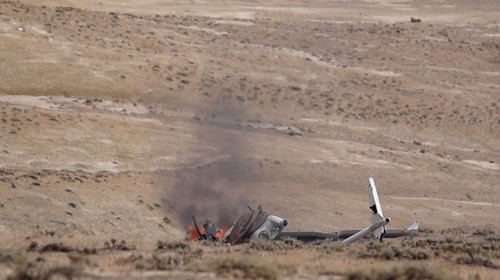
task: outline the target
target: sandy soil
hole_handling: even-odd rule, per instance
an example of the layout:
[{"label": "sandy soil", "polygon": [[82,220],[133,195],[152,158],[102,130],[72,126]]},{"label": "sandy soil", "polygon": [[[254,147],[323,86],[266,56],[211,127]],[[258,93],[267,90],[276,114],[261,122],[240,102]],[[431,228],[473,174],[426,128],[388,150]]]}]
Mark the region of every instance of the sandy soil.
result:
[{"label": "sandy soil", "polygon": [[[500,167],[500,8],[495,1],[330,1],[140,1],[43,1],[0,1],[0,236],[0,249],[22,253],[22,259],[42,263],[44,267],[71,267],[84,248],[96,248],[79,278],[221,277],[216,271],[196,269],[184,262],[165,268],[137,269],[136,258],[123,257],[123,251],[146,255],[159,250],[157,241],[173,242],[185,239],[184,230],[192,215],[212,219],[219,224],[230,224],[250,203],[289,220],[289,230],[326,231],[367,226],[369,219],[366,190],[368,176],[375,176],[385,214],[392,217],[391,227],[405,227],[417,219],[429,239],[451,229],[467,227],[465,235],[486,229],[497,235],[500,228]],[[313,248],[287,251],[288,259],[275,252],[249,251],[276,265],[297,266],[298,270],[285,269],[276,275],[288,278],[343,278],[354,263],[361,268],[390,267],[397,262],[360,260],[346,249],[325,258]],[[493,279],[499,268],[453,262],[441,255],[431,260],[450,270],[463,272],[459,276]],[[231,256],[249,253],[246,247],[234,249],[191,246],[192,251],[203,250],[202,262],[221,254]],[[0,277],[6,277],[23,265],[0,254]],[[43,245],[60,242],[76,250],[43,250]],[[300,260],[306,254],[312,268]],[[124,246],[109,240],[124,240]],[[497,253],[492,262],[500,263]]]}]

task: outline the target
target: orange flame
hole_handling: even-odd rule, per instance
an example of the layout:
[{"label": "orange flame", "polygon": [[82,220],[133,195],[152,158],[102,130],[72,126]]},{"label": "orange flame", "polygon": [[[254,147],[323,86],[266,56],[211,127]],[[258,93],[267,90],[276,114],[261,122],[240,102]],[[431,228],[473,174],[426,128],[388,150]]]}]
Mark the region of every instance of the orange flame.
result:
[{"label": "orange flame", "polygon": [[223,238],[228,229],[228,227],[224,225],[225,226],[222,226],[216,234],[215,236],[217,240]]},{"label": "orange flame", "polygon": [[[196,226],[190,225],[189,225],[186,231],[188,235],[188,239],[191,240],[199,240],[200,236],[198,233],[198,232],[195,227]],[[199,227],[199,231],[202,235],[205,234],[205,230],[203,227]]]},{"label": "orange flame", "polygon": [[[188,240],[198,240],[200,239],[200,235],[199,235],[197,230],[196,230],[195,226],[191,225],[190,224],[186,230]],[[215,236],[216,240],[221,239],[224,235],[228,229],[228,227],[227,226],[223,226],[216,232]],[[199,227],[199,233],[200,231],[201,235],[205,235],[206,233],[204,228],[203,227]]]}]

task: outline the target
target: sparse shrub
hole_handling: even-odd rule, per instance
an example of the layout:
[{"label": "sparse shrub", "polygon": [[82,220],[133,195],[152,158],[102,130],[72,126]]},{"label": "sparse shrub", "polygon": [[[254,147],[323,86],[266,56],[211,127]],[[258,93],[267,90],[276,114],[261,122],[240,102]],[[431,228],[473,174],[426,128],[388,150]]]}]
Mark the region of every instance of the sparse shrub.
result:
[{"label": "sparse shrub", "polygon": [[395,248],[392,246],[386,246],[380,250],[380,257],[384,258],[382,259],[390,260],[394,259],[399,255],[399,251]]},{"label": "sparse shrub", "polygon": [[40,266],[30,262],[26,262],[17,266],[13,272],[6,279],[8,280],[29,279],[74,279],[79,277],[77,276],[81,276],[82,272],[79,268],[72,266],[65,266],[46,268]]},{"label": "sparse shrub", "polygon": [[480,230],[474,228],[460,227],[461,228],[449,229],[447,230],[445,235],[438,239],[425,238],[415,242],[415,247],[429,250],[436,256],[438,256],[450,253],[455,254],[460,254],[460,257],[450,257],[449,260],[453,260],[460,264],[485,266],[491,268],[499,268],[499,265],[496,264],[491,260],[500,257],[500,245],[492,230],[486,229]]},{"label": "sparse shrub", "polygon": [[476,265],[482,266],[495,269],[500,269],[500,266],[496,264],[491,260],[490,260],[488,256],[479,255],[472,253],[474,252],[469,251],[467,256],[458,257],[455,261],[459,264]]},{"label": "sparse shrub", "polygon": [[276,241],[260,238],[259,239],[253,240],[247,244],[247,248],[254,250],[261,251],[278,251],[287,249],[287,245],[285,242],[281,241]]},{"label": "sparse shrub", "polygon": [[320,252],[327,254],[329,254],[341,252],[345,252],[347,249],[347,247],[343,244],[341,242],[331,241],[324,241],[326,242],[321,242],[317,247]]},{"label": "sparse shrub", "polygon": [[419,234],[433,234],[434,232],[434,230],[430,228],[425,227],[421,227],[419,230]]},{"label": "sparse shrub", "polygon": [[41,277],[40,273],[37,272],[31,269],[29,265],[20,265],[16,267],[16,268],[13,272],[13,273],[9,275],[6,279],[9,280],[28,279],[40,279]]},{"label": "sparse shrub", "polygon": [[249,257],[241,257],[233,258],[226,257],[222,258],[218,258],[210,261],[199,262],[190,269],[199,272],[214,272],[223,277],[228,277],[254,279],[266,279],[271,280],[278,279],[279,271],[277,267],[271,263],[266,262],[260,259]]},{"label": "sparse shrub", "polygon": [[153,253],[152,255],[148,255],[139,253],[132,254],[124,258],[121,258],[116,261],[119,264],[130,264],[134,265],[136,269],[143,270],[173,270],[186,265],[200,258],[201,258],[203,252],[201,249],[193,250],[184,248],[184,249],[169,254],[161,253]]},{"label": "sparse shrub", "polygon": [[346,275],[345,279],[352,280],[385,280],[389,279],[410,280],[418,280],[423,279],[432,280],[451,279],[455,278],[452,275],[446,274],[443,270],[436,266],[414,265],[405,265],[403,266],[395,267],[390,270],[382,270],[358,271],[354,271],[350,272]]},{"label": "sparse shrub", "polygon": [[430,258],[430,254],[425,250],[416,248],[415,249],[416,245],[409,245],[402,241],[403,243],[394,243],[371,242],[366,245],[366,249],[359,249],[362,251],[358,252],[358,258],[375,258],[387,260],[403,259],[416,260],[422,260]]},{"label": "sparse shrub", "polygon": [[157,250],[171,250],[169,251],[183,250],[190,247],[191,246],[187,243],[183,241],[179,241],[169,242],[158,240],[157,243]]},{"label": "sparse shrub", "polygon": [[496,242],[500,242],[500,234],[496,234],[492,233],[494,234],[490,234],[486,236],[486,240],[489,241]]},{"label": "sparse shrub", "polygon": [[495,269],[499,269],[500,267],[500,266],[494,263],[489,259],[483,256],[478,256],[470,255],[468,256],[463,256],[459,257],[455,260],[458,264],[477,265],[491,268]]},{"label": "sparse shrub", "polygon": [[477,229],[471,234],[474,236],[480,236],[485,237],[490,236],[495,234],[495,233],[492,229],[486,228],[479,228],[481,229]]},{"label": "sparse shrub", "polygon": [[198,258],[200,256],[196,254],[189,254],[179,255],[181,254],[167,255],[153,254],[153,256],[142,263],[136,265],[137,270],[138,269],[161,270],[167,270],[174,269],[180,266],[185,265],[189,263],[193,260]]},{"label": "sparse shrub", "polygon": [[62,243],[49,243],[41,248],[40,251],[41,253],[48,252],[70,252],[75,250],[75,249]]},{"label": "sparse shrub", "polygon": [[20,250],[9,250],[3,249],[5,250],[0,250],[0,263],[21,263],[25,262],[27,257],[25,252],[24,252]]},{"label": "sparse shrub", "polygon": [[79,253],[89,255],[93,255],[97,254],[98,250],[97,248],[85,247],[81,248],[79,248],[78,251]]},{"label": "sparse shrub", "polygon": [[295,238],[289,237],[287,237],[282,240],[286,245],[289,248],[294,248],[299,249],[304,248],[304,243],[301,241]]},{"label": "sparse shrub", "polygon": [[72,267],[66,266],[62,266],[64,267],[55,267],[51,269],[42,275],[39,279],[59,279],[54,276],[58,275],[63,277],[63,279],[73,279],[78,278],[78,277],[81,273],[81,272],[78,268],[71,266]]},{"label": "sparse shrub", "polygon": [[284,251],[296,249],[301,249],[307,247],[304,243],[294,238],[286,238],[282,240],[270,240],[262,238],[258,238],[260,239],[253,240],[246,245],[248,250],[265,251],[271,252],[274,251]]},{"label": "sparse shrub", "polygon": [[184,265],[189,263],[196,259],[200,258],[203,254],[203,249],[199,248],[195,248],[188,243],[182,241],[176,242],[167,242],[157,241],[157,251],[164,253],[171,253],[169,254],[153,254],[153,261],[157,263],[157,266],[165,266],[164,264],[161,264],[166,262],[167,267],[173,266]]},{"label": "sparse shrub", "polygon": [[132,245],[128,245],[124,240],[117,241],[116,239],[110,239],[110,241],[109,242],[105,242],[105,249],[114,250],[128,251],[137,249],[136,248],[136,247]]},{"label": "sparse shrub", "polygon": [[195,248],[184,242],[169,242],[157,241],[157,251],[152,254],[134,253],[124,258],[121,258],[116,261],[119,264],[133,264],[136,269],[145,270],[172,270],[188,264],[195,260],[199,259],[203,254],[203,250],[200,248]]},{"label": "sparse shrub", "polygon": [[80,268],[89,267],[97,267],[98,263],[95,262],[85,254],[83,254],[79,252],[71,252],[67,254],[67,256],[70,261],[70,265],[73,266]]}]

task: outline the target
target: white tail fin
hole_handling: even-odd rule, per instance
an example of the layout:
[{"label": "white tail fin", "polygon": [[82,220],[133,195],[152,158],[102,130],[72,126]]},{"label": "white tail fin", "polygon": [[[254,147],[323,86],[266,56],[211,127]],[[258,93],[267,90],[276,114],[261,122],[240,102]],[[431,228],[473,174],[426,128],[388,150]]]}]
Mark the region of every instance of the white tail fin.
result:
[{"label": "white tail fin", "polygon": [[[386,219],[383,214],[378,195],[374,179],[375,178],[369,177],[369,183],[368,190],[370,201],[370,205],[369,207],[372,211],[372,223],[373,225],[378,224]],[[374,238],[375,237],[380,239],[382,236],[386,231],[386,230],[385,226],[381,226],[377,228],[373,231]],[[390,222],[390,217],[389,220]]]},{"label": "white tail fin", "polygon": [[369,207],[372,211],[372,224],[353,235],[343,241],[343,244],[348,245],[354,242],[371,234],[379,240],[386,232],[385,226],[392,220],[388,217],[384,217],[380,203],[377,191],[373,177],[369,177],[369,181],[368,190],[370,201],[370,205]]}]

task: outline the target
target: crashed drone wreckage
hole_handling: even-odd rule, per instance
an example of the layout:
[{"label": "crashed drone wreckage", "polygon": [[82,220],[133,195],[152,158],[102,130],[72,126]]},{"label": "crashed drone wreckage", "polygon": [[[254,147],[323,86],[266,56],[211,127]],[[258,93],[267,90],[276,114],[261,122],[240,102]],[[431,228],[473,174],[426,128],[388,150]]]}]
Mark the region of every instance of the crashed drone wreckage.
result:
[{"label": "crashed drone wreckage", "polygon": [[394,238],[414,235],[418,233],[419,224],[415,222],[406,229],[387,229],[385,226],[391,222],[391,218],[384,216],[382,210],[374,179],[369,177],[368,191],[370,202],[369,208],[372,212],[371,225],[363,229],[356,229],[342,230],[330,233],[318,232],[290,232],[282,231],[288,224],[287,220],[263,211],[260,205],[254,209],[248,206],[250,211],[239,216],[231,228],[223,227],[218,229],[214,223],[207,219],[201,228],[197,223],[195,217],[193,217],[193,224],[187,228],[188,238],[192,240],[205,240],[224,243],[237,244],[260,238],[272,240],[279,240],[291,237],[304,242],[309,242],[323,240],[342,240],[342,244],[349,245],[363,238],[372,236],[380,240],[383,238]]}]

